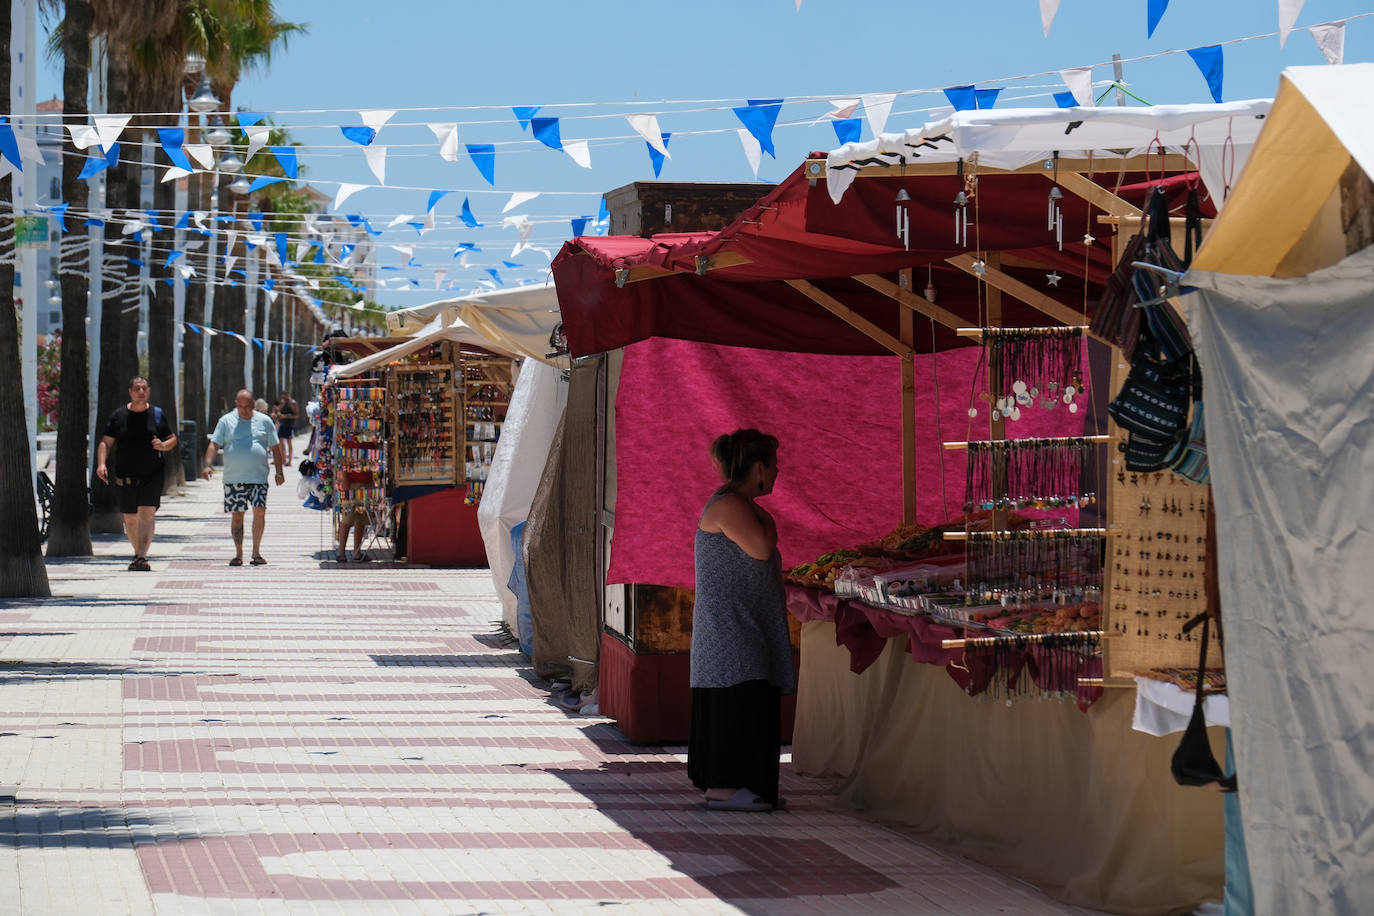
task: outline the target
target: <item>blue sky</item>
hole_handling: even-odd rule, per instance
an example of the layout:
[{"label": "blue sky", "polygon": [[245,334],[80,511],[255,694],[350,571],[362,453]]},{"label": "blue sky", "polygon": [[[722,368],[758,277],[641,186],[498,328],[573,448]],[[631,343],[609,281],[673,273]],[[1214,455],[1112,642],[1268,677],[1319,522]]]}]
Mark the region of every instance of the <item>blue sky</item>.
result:
[{"label": "blue sky", "polygon": [[[403,266],[407,256],[386,246],[414,244],[416,267],[381,274],[416,278],[419,289],[380,291],[377,300],[392,306],[413,305],[471,290],[495,267],[508,285],[545,278],[548,259],[538,251],[522,251],[507,268],[517,229],[501,227],[501,209],[514,191],[541,192],[539,197],[510,211],[535,221],[531,244],[554,252],[571,234],[571,218],[596,214],[601,193],[633,181],[654,179],[648,150],[622,115],[656,113],[662,130],[672,133],[662,181],[753,181],[736,131],[741,125],[730,109],[750,99],[786,99],[773,135],[778,157],[764,156],[758,179],[777,182],[791,172],[809,152],[838,146],[830,122],[810,123],[830,108],[824,100],[898,91],[886,130],[916,126],[945,105],[941,87],[968,84],[1004,89],[997,106],[1053,105],[1049,94],[1064,89],[1057,70],[1107,63],[1114,52],[1129,60],[1277,31],[1275,0],[1172,0],[1153,37],[1146,38],[1146,0],[1063,0],[1049,37],[1042,36],[1038,0],[985,0],[973,3],[842,4],[788,0],[702,0],[689,4],[636,0],[488,3],[424,0],[277,0],[280,17],[309,25],[309,35],[293,38],[264,71],[249,74],[234,92],[233,107],[269,113],[304,145],[299,157],[309,182],[331,196],[342,182],[376,185],[361,148],[344,139],[338,127],[359,124],[359,109],[398,109],[373,145],[387,147],[386,185],[356,192],[339,211],[364,215],[379,230],[383,266]],[[1324,63],[1306,26],[1371,11],[1369,3],[1308,0],[1284,49],[1275,37],[1225,45],[1225,100],[1273,96],[1282,67]],[[1125,64],[1126,82],[1137,95],[1156,104],[1210,101],[1206,83],[1186,53]],[[562,139],[588,138],[593,168],[585,169],[521,131],[510,108],[541,105],[540,116],[558,117]],[[1346,29],[1346,64],[1374,60],[1374,18],[1353,20]],[[430,189],[452,190],[435,207],[436,226],[421,237],[407,225],[385,228],[398,214],[424,215]],[[496,145],[496,187],[487,184],[462,148],[469,143]],[[430,123],[458,123],[459,160],[442,160]],[[61,89],[56,66],[42,65],[40,99]],[[465,196],[484,228],[468,229],[456,217]],[[452,253],[465,240],[481,247],[462,268]],[[446,269],[457,290],[435,291],[434,269]],[[1094,79],[1110,79],[1111,66],[1096,66]]]}]

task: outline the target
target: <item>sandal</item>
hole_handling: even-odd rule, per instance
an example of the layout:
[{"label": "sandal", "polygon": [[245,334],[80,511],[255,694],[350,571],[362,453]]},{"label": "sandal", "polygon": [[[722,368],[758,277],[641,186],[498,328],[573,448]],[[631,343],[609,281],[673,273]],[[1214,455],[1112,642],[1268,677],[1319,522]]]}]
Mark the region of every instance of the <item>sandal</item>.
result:
[{"label": "sandal", "polygon": [[746,788],[741,788],[734,793],[729,800],[707,800],[707,807],[712,810],[743,811],[755,812],[772,810],[775,806]]},{"label": "sandal", "polygon": [[235,557],[230,560],[228,564],[229,566],[234,567],[243,566],[243,561],[241,557]]},{"label": "sandal", "polygon": [[267,561],[259,555],[254,555],[250,561],[250,565],[257,566],[266,565]]},{"label": "sandal", "polygon": [[357,553],[352,558],[352,562],[369,562],[373,559],[369,555],[362,553]]},{"label": "sandal", "polygon": [[336,563],[342,564],[347,562],[348,560],[347,554],[343,553],[336,553],[334,558]]},{"label": "sandal", "polygon": [[134,563],[130,565],[130,569],[137,571],[151,571],[151,567],[146,557],[135,557]]}]

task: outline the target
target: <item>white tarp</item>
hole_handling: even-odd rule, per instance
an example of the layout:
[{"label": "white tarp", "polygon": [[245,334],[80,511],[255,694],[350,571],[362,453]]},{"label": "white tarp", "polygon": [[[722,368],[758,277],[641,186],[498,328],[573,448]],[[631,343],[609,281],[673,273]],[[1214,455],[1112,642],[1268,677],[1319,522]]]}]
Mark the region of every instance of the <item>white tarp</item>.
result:
[{"label": "white tarp", "polygon": [[[1062,159],[1100,159],[1103,171],[1112,170],[1115,159],[1144,155],[1156,139],[1171,152],[1180,152],[1191,140],[1199,146],[1201,176],[1218,208],[1229,176],[1233,182],[1259,132],[1273,100],[1261,99],[1226,103],[1129,107],[991,109],[953,112],[946,117],[900,133],[885,133],[873,140],[845,145],[827,155],[827,184],[836,204],[857,175],[854,165],[870,159],[895,166],[905,157],[908,164],[955,161],[977,153],[979,165],[1010,170],[1052,158],[1056,151]],[[1224,171],[1220,149],[1229,136],[1234,154],[1227,152]]]},{"label": "white tarp", "polygon": [[515,559],[512,549],[511,530],[527,518],[567,399],[568,385],[559,369],[530,359],[523,364],[496,447],[477,515],[496,592],[501,601],[504,620],[516,631],[516,599],[507,586]]},{"label": "white tarp", "polygon": [[1183,282],[1200,290],[1183,300],[1204,378],[1208,446],[1217,515],[1219,576],[1225,631],[1225,653],[1243,822],[1257,914],[1374,914],[1374,616],[1374,303],[1374,248],[1368,248],[1326,269],[1299,278],[1283,279],[1190,271]]},{"label": "white tarp", "polygon": [[394,311],[387,315],[388,329],[395,335],[413,334],[436,316],[441,316],[450,327],[455,320],[461,320],[461,327],[476,335],[472,342],[491,350],[515,356],[528,357],[568,369],[567,359],[550,358],[550,335],[561,321],[554,284],[551,279],[547,282],[476,295],[436,301],[420,306]]}]

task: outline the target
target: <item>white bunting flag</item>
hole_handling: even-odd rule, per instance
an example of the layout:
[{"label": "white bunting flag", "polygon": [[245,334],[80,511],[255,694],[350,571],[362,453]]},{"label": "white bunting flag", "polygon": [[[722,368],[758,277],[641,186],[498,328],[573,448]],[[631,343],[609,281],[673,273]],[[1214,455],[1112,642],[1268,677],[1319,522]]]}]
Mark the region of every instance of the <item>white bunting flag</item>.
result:
[{"label": "white bunting flag", "polygon": [[175,166],[171,166],[166,169],[159,183],[164,183],[178,179],[192,174],[192,172]]},{"label": "white bunting flag", "polygon": [[146,227],[148,224],[141,220],[135,219],[125,222],[122,228],[122,235],[128,236],[140,231]]},{"label": "white bunting flag", "polygon": [[358,112],[363,123],[374,131],[379,133],[382,128],[395,113],[395,110],[368,110]]},{"label": "white bunting flag", "polygon": [[831,111],[827,112],[811,122],[812,127],[824,119],[838,120],[851,118],[860,103],[860,99],[832,99],[829,103],[832,107]]},{"label": "white bunting flag", "polygon": [[448,271],[445,269],[436,269],[434,272],[434,281],[435,289],[439,290],[446,279]]},{"label": "white bunting flag", "polygon": [[193,160],[204,170],[213,170],[215,165],[212,146],[208,144],[186,144],[183,148],[189,157]]},{"label": "white bunting flag", "polygon": [[368,165],[380,184],[385,185],[386,155],[387,147],[367,146],[363,151],[366,157]]},{"label": "white bunting flag", "polygon": [[15,140],[21,155],[21,161],[35,162],[39,164],[46,164],[46,160],[35,138],[20,135],[16,135]]},{"label": "white bunting flag", "polygon": [[866,118],[873,135],[876,139],[883,131],[896,95],[895,93],[879,93],[877,94],[868,94],[861,96]]},{"label": "white bunting flag", "polygon": [[663,141],[656,115],[650,114],[634,114],[625,116],[632,128],[652,147],[667,158],[671,158],[666,146]]},{"label": "white bunting flag", "polygon": [[393,228],[399,225],[406,223],[415,219],[415,216],[410,214],[399,214],[388,223],[386,228]]},{"label": "white bunting flag", "polygon": [[1079,107],[1092,107],[1094,103],[1092,84],[1092,67],[1082,67],[1060,71],[1060,75]]},{"label": "white bunting flag", "polygon": [[741,128],[737,130],[745,154],[752,169],[755,178],[757,179],[761,160],[762,150],[759,142],[748,129]]},{"label": "white bunting flag", "polygon": [[1303,7],[1304,0],[1278,0],[1278,10],[1280,47],[1283,47]]},{"label": "white bunting flag", "polygon": [[408,264],[409,261],[413,259],[414,255],[415,245],[410,244],[406,245],[395,245],[389,246],[394,250],[403,255],[405,259],[404,264]]},{"label": "white bunting flag", "polygon": [[87,125],[71,124],[68,127],[74,147],[85,150],[99,142],[99,136],[95,128]]},{"label": "white bunting flag", "polygon": [[294,258],[298,262],[303,261],[303,255],[313,247],[313,245],[307,242],[296,242]]},{"label": "white bunting flag", "polygon": [[1059,6],[1061,0],[1040,0],[1040,11],[1044,36],[1048,37],[1051,27]]},{"label": "white bunting flag", "polygon": [[469,252],[464,252],[459,258],[459,267],[465,268],[469,266]]},{"label": "white bunting flag", "polygon": [[1340,65],[1343,61],[1345,38],[1345,24],[1339,22],[1321,24],[1308,27],[1319,49],[1329,65]]},{"label": "white bunting flag", "polygon": [[132,115],[117,115],[113,116],[98,116],[94,118],[96,131],[101,147],[108,151],[114,143],[118,141],[120,135],[131,119]]},{"label": "white bunting flag", "polygon": [[334,199],[333,208],[336,210],[342,206],[343,202],[357,192],[367,187],[368,185],[347,183],[341,183]]},{"label": "white bunting flag", "polygon": [[576,164],[586,169],[592,168],[589,144],[586,139],[562,141],[564,150]]},{"label": "white bunting flag", "polygon": [[[225,267],[224,278],[228,280],[238,257],[237,255],[231,255],[225,258]],[[227,248],[233,248],[233,239],[231,238],[227,244]]]},{"label": "white bunting flag", "polygon": [[541,192],[526,192],[522,191],[513,193],[508,201],[502,209],[502,214],[506,213],[520,205],[538,197]]},{"label": "white bunting flag", "polygon": [[271,128],[267,125],[254,125],[242,128],[248,138],[248,142],[245,160],[250,159],[268,142]]},{"label": "white bunting flag", "polygon": [[182,278],[187,279],[197,276],[195,269],[191,265],[179,263],[175,265],[175,267]]},{"label": "white bunting flag", "polygon": [[458,147],[458,125],[454,123],[432,123],[427,125],[434,134],[439,144],[440,157],[447,161],[456,162],[459,156]]}]

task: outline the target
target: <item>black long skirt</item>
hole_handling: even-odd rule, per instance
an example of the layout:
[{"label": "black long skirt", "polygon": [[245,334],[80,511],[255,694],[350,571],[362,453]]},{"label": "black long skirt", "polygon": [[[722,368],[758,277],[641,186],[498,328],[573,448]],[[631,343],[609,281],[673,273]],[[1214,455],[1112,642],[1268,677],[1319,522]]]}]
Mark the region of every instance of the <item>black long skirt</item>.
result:
[{"label": "black long skirt", "polygon": [[779,688],[763,680],[753,680],[722,688],[692,688],[692,709],[688,751],[688,775],[694,785],[703,790],[714,788],[746,788],[771,803],[777,804],[779,783],[779,754],[781,739],[781,694]]}]

